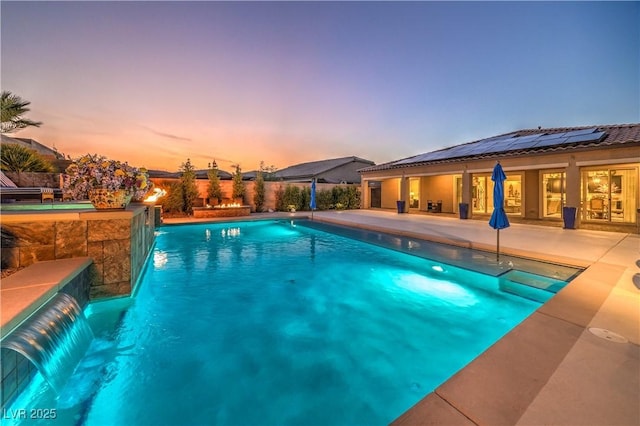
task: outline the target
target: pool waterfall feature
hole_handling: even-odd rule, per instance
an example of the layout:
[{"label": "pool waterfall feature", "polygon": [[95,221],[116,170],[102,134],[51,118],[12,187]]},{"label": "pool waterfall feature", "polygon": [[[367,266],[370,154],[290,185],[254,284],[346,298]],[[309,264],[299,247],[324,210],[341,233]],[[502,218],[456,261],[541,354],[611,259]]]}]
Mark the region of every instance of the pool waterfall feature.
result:
[{"label": "pool waterfall feature", "polygon": [[[60,283],[58,292],[72,295],[83,309],[91,301],[131,294],[140,276],[146,259],[155,241],[155,229],[154,210],[143,204],[131,204],[127,210],[106,212],[73,210],[61,211],[2,211],[2,231],[3,235],[2,260],[8,267],[28,269],[32,264],[47,261],[63,261],[72,258],[91,258],[90,264],[69,282]],[[32,381],[38,370],[25,356],[3,345],[0,352],[0,358],[2,362],[1,377],[0,408],[6,408]],[[2,330],[3,341],[12,333],[15,325]],[[46,298],[32,308],[39,311]],[[3,278],[3,295],[7,289]],[[31,289],[37,289],[38,285],[31,285]]]},{"label": "pool waterfall feature", "polygon": [[93,338],[93,334],[78,302],[70,295],[63,293],[59,293],[4,339],[0,345],[2,349],[12,350],[23,356],[33,364],[56,392],[60,391],[87,350]]}]

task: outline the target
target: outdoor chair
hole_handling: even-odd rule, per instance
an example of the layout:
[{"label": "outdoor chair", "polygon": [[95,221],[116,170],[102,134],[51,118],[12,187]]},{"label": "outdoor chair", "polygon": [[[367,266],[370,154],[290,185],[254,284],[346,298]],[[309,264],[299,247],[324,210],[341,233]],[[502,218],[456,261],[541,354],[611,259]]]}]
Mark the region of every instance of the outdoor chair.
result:
[{"label": "outdoor chair", "polygon": [[53,202],[55,197],[62,198],[62,192],[59,188],[36,187],[19,187],[0,170],[0,197],[2,200],[9,199],[19,200],[26,199],[38,199],[41,203],[47,200]]}]

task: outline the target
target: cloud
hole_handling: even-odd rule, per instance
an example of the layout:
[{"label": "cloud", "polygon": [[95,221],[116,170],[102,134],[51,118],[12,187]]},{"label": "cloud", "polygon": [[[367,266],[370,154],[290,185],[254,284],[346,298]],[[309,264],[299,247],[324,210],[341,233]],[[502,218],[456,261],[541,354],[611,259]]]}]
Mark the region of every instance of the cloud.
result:
[{"label": "cloud", "polygon": [[157,131],[151,128],[144,126],[140,126],[143,128],[159,136],[161,136],[169,139],[192,142],[192,139],[180,136],[170,134]]}]

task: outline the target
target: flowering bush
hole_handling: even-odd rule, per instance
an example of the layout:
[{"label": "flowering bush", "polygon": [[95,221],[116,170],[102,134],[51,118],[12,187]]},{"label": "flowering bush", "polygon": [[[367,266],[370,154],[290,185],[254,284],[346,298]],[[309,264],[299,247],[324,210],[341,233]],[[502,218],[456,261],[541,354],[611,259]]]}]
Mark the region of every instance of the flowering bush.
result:
[{"label": "flowering bush", "polygon": [[87,199],[89,191],[95,189],[124,190],[131,194],[134,200],[142,200],[152,186],[145,168],[136,168],[122,162],[108,159],[103,156],[87,154],[77,159],[73,160],[72,164],[68,166],[63,177],[63,191],[66,196],[74,200]]}]

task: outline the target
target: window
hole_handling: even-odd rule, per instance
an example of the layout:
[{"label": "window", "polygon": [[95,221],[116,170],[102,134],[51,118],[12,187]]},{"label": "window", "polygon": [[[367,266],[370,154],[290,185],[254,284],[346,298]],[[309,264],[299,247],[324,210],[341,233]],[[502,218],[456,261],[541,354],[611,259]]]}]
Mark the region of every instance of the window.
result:
[{"label": "window", "polygon": [[562,208],[565,204],[565,191],[566,193],[565,172],[556,172],[542,173],[542,191],[543,201],[542,205],[543,209],[542,213],[543,217],[550,218],[561,218],[562,214]]},{"label": "window", "polygon": [[488,185],[487,179],[491,183],[490,176],[474,176],[472,182],[472,213],[487,213],[493,210],[487,210],[487,202],[490,201],[492,204],[492,192],[490,195],[490,200],[486,199],[488,198],[487,183]]},{"label": "window", "polygon": [[[490,175],[479,175],[473,177],[472,198],[472,213],[492,213],[494,208],[493,205],[493,191],[494,185]],[[511,174],[504,183],[504,208],[506,213],[512,215],[522,215],[522,175]]]},{"label": "window", "polygon": [[416,209],[420,207],[420,201],[419,203],[420,195],[419,197],[420,191],[420,178],[410,178],[409,181],[410,194],[410,198],[409,207]]}]

